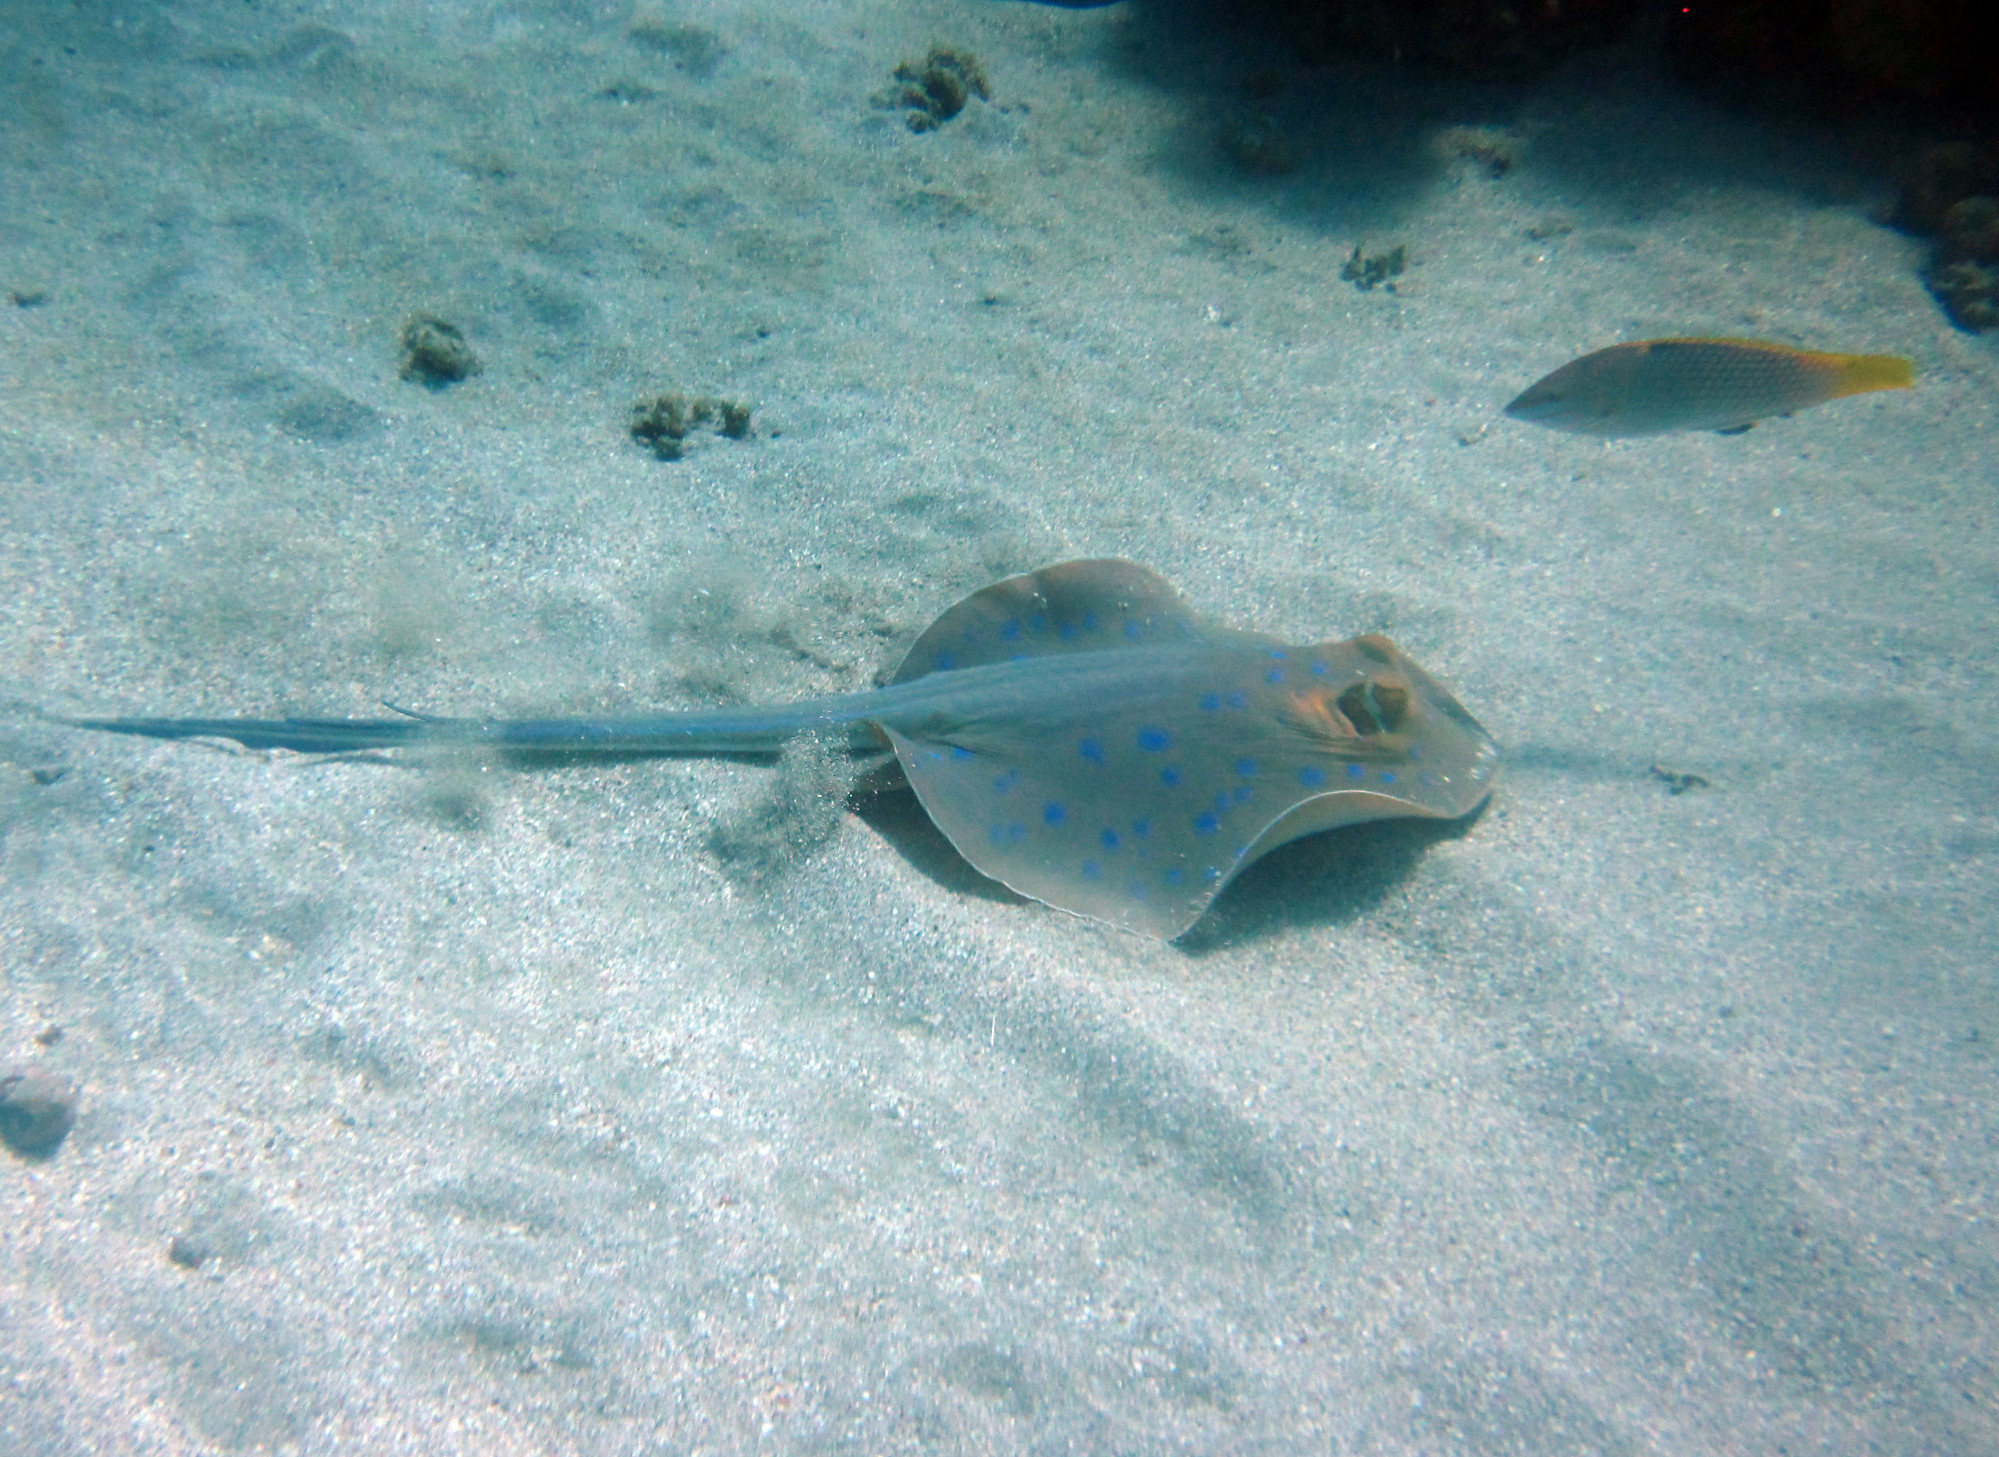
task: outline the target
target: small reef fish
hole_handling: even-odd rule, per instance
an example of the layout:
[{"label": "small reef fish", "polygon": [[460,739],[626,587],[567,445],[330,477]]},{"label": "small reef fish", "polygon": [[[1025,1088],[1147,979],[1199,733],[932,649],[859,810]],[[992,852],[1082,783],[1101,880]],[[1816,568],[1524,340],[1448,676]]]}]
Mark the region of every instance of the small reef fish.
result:
[{"label": "small reef fish", "polygon": [[775,754],[788,739],[811,732],[841,736],[854,754],[894,755],[928,814],[970,865],[1018,892],[1063,910],[1169,940],[1190,929],[1225,885],[1260,855],[1301,835],[1396,816],[1463,817],[1488,798],[1499,754],[1493,740],[1455,698],[1383,636],[1307,646],[1200,621],[1176,589],[1146,567],[1106,558],[1066,563],[991,584],[945,612],[914,643],[888,687],[779,705],[600,719],[507,720],[408,716],[397,719],[124,718],[65,720],[74,726],[164,739],[223,738],[251,747],[325,753],[456,745],[526,754]]},{"label": "small reef fish", "polygon": [[1620,344],[1579,357],[1540,379],[1504,407],[1507,416],[1565,432],[1608,439],[1683,431],[1741,432],[1762,418],[1783,415],[1853,394],[1912,386],[1914,363],[1898,356],[1808,352],[1768,341],[1725,338],[1674,338]]}]

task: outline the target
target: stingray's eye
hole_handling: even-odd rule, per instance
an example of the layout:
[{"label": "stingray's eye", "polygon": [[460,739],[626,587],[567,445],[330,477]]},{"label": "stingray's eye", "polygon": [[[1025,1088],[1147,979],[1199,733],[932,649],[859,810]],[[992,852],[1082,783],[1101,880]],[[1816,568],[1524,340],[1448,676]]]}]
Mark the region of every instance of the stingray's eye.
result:
[{"label": "stingray's eye", "polygon": [[1354,684],[1344,691],[1337,701],[1339,709],[1353,725],[1357,732],[1364,736],[1399,731],[1407,718],[1411,707],[1411,695],[1407,684],[1395,678],[1376,677]]}]

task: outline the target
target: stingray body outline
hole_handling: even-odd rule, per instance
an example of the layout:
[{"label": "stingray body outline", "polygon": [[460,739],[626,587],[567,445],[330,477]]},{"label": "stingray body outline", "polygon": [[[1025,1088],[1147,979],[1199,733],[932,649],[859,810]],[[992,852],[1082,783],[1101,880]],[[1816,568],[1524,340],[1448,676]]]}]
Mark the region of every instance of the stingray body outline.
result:
[{"label": "stingray body outline", "polygon": [[550,754],[771,755],[802,733],[842,737],[854,753],[893,752],[928,816],[975,869],[1022,894],[1060,909],[1170,940],[1190,929],[1225,885],[1258,856],[1295,838],[1344,825],[1397,816],[1461,818],[1489,797],[1499,754],[1493,739],[1454,697],[1383,636],[1297,646],[1260,633],[1204,623],[1164,578],[1127,560],[1095,559],[1060,564],[993,583],[947,610],[917,639],[888,686],[780,705],[603,718],[479,719],[415,715],[378,719],[122,718],[64,719],[77,727],[164,739],[216,738],[319,755],[438,745]]}]

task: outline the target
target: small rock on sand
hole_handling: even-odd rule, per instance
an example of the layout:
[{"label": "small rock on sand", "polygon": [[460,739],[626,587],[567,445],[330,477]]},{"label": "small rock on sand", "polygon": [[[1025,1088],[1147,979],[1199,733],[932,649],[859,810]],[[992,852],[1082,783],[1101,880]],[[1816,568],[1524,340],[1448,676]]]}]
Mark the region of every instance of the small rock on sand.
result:
[{"label": "small rock on sand", "polygon": [[16,1066],[0,1072],[0,1141],[22,1158],[41,1159],[54,1155],[74,1123],[78,1091],[73,1081],[31,1064]]}]

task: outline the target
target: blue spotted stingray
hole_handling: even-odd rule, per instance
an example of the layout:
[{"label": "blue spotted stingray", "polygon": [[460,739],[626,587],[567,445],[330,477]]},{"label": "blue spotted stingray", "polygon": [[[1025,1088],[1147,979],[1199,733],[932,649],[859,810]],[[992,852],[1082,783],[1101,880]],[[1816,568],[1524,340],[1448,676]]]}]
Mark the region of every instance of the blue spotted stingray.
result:
[{"label": "blue spotted stingray", "polygon": [[631,717],[510,720],[410,716],[394,719],[113,718],[71,721],[83,727],[168,739],[219,737],[253,747],[327,753],[432,745],[481,746],[518,752],[700,755],[772,753],[800,733],[841,735],[856,753],[892,751],[927,813],[971,865],[1018,892],[1063,910],[1168,939],[1189,930],[1232,877],[1265,852],[1305,834],[1395,816],[1461,817],[1488,798],[1498,753],[1492,739],[1446,690],[1381,635],[1307,646],[1200,621],[1174,587],[1150,570],[1122,560],[1084,560],[1005,579],[957,603],[920,635],[888,687],[773,706]]}]

